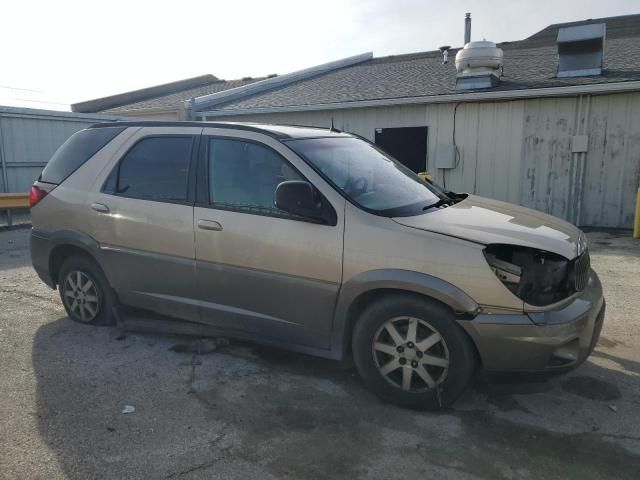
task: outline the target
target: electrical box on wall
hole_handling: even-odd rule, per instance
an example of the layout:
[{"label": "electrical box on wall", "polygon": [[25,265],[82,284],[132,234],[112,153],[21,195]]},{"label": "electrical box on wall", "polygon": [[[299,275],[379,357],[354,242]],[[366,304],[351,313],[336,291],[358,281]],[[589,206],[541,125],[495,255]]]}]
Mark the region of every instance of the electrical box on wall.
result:
[{"label": "electrical box on wall", "polygon": [[439,169],[452,169],[456,167],[456,147],[452,144],[438,144],[437,146],[435,158],[435,167]]}]

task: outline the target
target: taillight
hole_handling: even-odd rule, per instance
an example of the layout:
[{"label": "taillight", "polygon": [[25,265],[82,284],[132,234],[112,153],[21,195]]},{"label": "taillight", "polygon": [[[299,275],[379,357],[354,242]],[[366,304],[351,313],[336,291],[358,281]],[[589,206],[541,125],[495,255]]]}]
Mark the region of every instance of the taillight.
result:
[{"label": "taillight", "polygon": [[29,196],[29,204],[31,209],[41,200],[45,197],[48,192],[41,188],[32,184]]}]

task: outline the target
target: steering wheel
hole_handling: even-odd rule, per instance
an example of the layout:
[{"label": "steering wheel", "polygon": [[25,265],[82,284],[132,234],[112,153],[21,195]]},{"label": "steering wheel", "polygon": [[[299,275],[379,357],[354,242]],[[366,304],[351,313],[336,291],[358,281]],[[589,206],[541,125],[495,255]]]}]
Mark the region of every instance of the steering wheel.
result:
[{"label": "steering wheel", "polygon": [[364,177],[360,177],[356,178],[350,178],[346,184],[344,188],[345,192],[351,196],[355,198],[361,195],[367,191],[368,184],[368,180]]}]

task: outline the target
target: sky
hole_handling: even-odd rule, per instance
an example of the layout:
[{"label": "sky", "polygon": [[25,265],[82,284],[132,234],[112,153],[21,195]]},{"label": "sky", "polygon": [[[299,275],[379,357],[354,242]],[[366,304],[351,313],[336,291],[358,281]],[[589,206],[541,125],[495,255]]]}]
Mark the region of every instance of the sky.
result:
[{"label": "sky", "polygon": [[68,104],[209,73],[223,79],[286,73],[357,54],[371,51],[377,56],[432,50],[442,45],[461,46],[463,42],[464,13],[472,12],[472,40],[488,39],[496,42],[522,39],[553,23],[636,13],[640,13],[639,0],[341,0],[199,1],[191,0],[167,1],[111,0],[107,2],[59,0],[54,1],[6,0],[0,6],[0,105],[69,110]]}]

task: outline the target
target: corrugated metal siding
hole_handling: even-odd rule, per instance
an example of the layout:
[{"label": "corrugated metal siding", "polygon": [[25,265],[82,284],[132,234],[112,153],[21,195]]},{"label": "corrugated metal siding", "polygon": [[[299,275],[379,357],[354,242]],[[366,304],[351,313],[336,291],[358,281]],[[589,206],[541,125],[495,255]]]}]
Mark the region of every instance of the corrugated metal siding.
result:
[{"label": "corrugated metal siding", "polygon": [[591,98],[589,119],[589,150],[586,156],[586,167],[583,186],[583,199],[580,220],[580,224],[631,228],[633,221],[636,194],[640,177],[640,95],[611,95]]},{"label": "corrugated metal siding", "polygon": [[[520,204],[552,214],[583,226],[631,228],[633,217],[636,191],[640,182],[640,93],[622,93],[596,96],[567,97],[496,102],[469,103],[417,105],[308,112],[243,115],[225,117],[224,120],[249,121],[330,127],[332,118],[336,127],[374,140],[375,128],[411,126],[429,126],[428,152],[424,168],[435,174],[436,181],[454,190],[468,192]],[[433,163],[439,146],[453,144],[453,124],[455,110],[455,141],[459,151],[459,161],[456,169],[436,171]],[[589,144],[587,153],[572,153],[572,139],[573,135],[589,135]]]},{"label": "corrugated metal siding", "polygon": [[[92,115],[7,107],[0,107],[0,192],[27,192],[33,182],[39,175],[46,163],[60,145],[72,134],[97,122],[117,119],[111,116]],[[0,225],[7,221],[5,212],[0,211]],[[6,172],[2,169],[6,166]]]},{"label": "corrugated metal siding", "polygon": [[566,219],[570,219],[569,196],[572,180],[572,166],[571,139],[574,134],[576,98],[555,98],[553,99],[534,99],[526,101],[524,112],[524,122],[521,161],[523,177],[521,204]]}]

